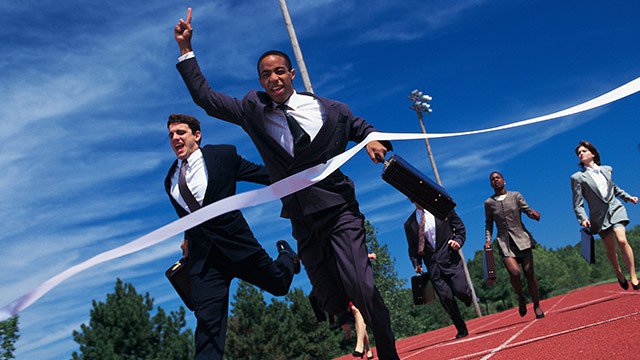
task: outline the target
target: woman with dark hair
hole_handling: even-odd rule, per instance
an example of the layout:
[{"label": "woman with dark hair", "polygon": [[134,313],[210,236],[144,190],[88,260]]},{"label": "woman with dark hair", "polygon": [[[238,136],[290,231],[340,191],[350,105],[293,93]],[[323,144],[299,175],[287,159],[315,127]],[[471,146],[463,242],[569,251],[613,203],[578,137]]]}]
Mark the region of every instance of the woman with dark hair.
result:
[{"label": "woman with dark hair", "polygon": [[523,292],[523,283],[521,277],[520,265],[527,280],[528,289],[532,299],[535,316],[539,319],[544,317],[544,313],[540,307],[538,286],[534,271],[533,252],[532,250],[536,243],[532,236],[522,222],[521,213],[525,213],[529,218],[539,221],[540,213],[530,208],[520,193],[513,191],[507,191],[505,187],[506,183],[503,176],[500,172],[494,171],[489,176],[491,186],[494,190],[494,194],[484,201],[485,215],[485,248],[491,248],[491,241],[493,230],[493,223],[496,223],[498,233],[496,240],[498,244],[499,251],[510,277],[510,282],[518,297],[519,303],[519,313],[522,318],[527,313],[526,302]]},{"label": "woman with dark hair", "polygon": [[[623,260],[629,271],[631,283],[634,290],[639,290],[640,286],[636,275],[633,251],[627,240],[625,227],[629,222],[626,210],[623,205],[616,197],[620,198],[627,202],[638,203],[638,197],[632,196],[617,186],[612,180],[612,167],[600,164],[600,155],[594,145],[587,141],[581,141],[574,151],[579,158],[581,170],[571,175],[571,182],[573,197],[573,205],[576,216],[581,226],[589,228],[592,234],[598,233],[604,242],[607,256],[615,271],[619,284],[624,290],[628,290],[628,283],[620,268],[615,247],[616,241],[621,251]],[[585,212],[584,201],[585,199],[589,208],[589,215]]]}]

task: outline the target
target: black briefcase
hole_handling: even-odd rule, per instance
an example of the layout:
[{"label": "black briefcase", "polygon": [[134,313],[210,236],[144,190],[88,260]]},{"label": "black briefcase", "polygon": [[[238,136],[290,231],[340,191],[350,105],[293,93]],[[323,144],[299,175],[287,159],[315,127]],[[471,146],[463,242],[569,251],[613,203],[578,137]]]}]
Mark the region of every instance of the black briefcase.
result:
[{"label": "black briefcase", "polygon": [[385,168],[382,174],[382,179],[391,185],[405,195],[412,201],[428,211],[440,220],[444,220],[454,208],[456,204],[446,190],[423,174],[395,153],[389,160],[384,162]]},{"label": "black briefcase", "polygon": [[165,274],[168,279],[182,300],[189,310],[194,311],[194,306],[191,297],[191,281],[186,258],[182,258],[170,267],[170,268],[166,270]]},{"label": "black briefcase", "polygon": [[581,254],[584,259],[590,264],[595,264],[595,255],[594,242],[594,238],[589,229],[583,227],[580,231],[581,235]]},{"label": "black briefcase", "polygon": [[413,297],[414,305],[421,305],[430,303],[435,300],[435,293],[432,284],[430,280],[430,274],[426,272],[419,275],[416,275],[411,278],[411,285]]},{"label": "black briefcase", "polygon": [[492,248],[485,248],[482,258],[483,268],[484,272],[483,277],[485,282],[488,286],[492,286],[497,278],[496,274],[496,270],[494,257]]}]

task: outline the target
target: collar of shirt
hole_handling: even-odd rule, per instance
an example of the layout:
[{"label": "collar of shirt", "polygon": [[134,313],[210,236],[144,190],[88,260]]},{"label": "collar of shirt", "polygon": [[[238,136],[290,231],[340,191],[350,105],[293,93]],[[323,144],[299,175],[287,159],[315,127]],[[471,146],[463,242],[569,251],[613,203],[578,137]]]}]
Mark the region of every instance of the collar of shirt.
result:
[{"label": "collar of shirt", "polygon": [[[185,178],[187,186],[198,202],[202,205],[207,188],[208,174],[201,149],[197,148],[187,159],[187,164],[185,174]],[[178,163],[171,180],[171,195],[185,210],[190,211],[186,203],[180,194],[178,185],[182,161],[178,161]]]},{"label": "collar of shirt", "polygon": [[601,174],[601,171],[599,166],[597,165],[596,164],[594,168],[586,167],[584,168],[586,168],[588,172],[597,174]]},{"label": "collar of shirt", "polygon": [[420,226],[421,219],[423,212],[425,215],[425,225],[423,229],[419,229],[419,231],[423,231],[427,240],[435,250],[435,217],[429,211],[417,209],[416,211],[416,215],[418,223]]}]

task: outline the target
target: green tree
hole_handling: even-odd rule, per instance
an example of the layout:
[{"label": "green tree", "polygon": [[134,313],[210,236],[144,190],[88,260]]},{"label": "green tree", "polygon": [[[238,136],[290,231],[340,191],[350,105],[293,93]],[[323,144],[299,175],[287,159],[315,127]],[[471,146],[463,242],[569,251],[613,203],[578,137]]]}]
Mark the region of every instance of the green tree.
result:
[{"label": "green tree", "polygon": [[98,360],[113,359],[150,359],[154,360],[167,359],[190,359],[194,356],[193,334],[190,329],[182,330],[186,325],[184,308],[180,307],[177,312],[171,312],[168,316],[162,308],[158,307],[156,314],[152,318],[150,313],[153,309],[153,300],[148,293],[144,295],[138,294],[132,284],[124,283],[118,278],[116,282],[114,293],[108,294],[105,302],[92,301],[93,307],[90,313],[89,325],[82,324],[79,331],[73,330],[73,338],[80,346],[79,353],[75,352],[71,355],[73,359],[94,359]]},{"label": "green tree", "polygon": [[0,347],[1,351],[0,355],[0,359],[13,359],[14,357],[13,353],[15,350],[15,343],[19,337],[18,316],[16,315],[4,321],[0,322]]}]

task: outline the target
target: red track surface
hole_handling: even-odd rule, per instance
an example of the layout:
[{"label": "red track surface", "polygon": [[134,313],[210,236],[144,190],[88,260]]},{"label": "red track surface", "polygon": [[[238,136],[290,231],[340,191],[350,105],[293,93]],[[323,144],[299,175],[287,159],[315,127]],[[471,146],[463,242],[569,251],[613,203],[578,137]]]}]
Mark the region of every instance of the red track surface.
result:
[{"label": "red track surface", "polygon": [[[458,360],[467,359],[581,359],[640,359],[640,293],[631,290],[623,291],[617,283],[581,288],[566,294],[543,300],[541,306],[547,317],[535,320],[532,305],[528,303],[528,314],[521,319],[516,308],[467,321],[469,336],[459,340],[454,339],[457,330],[451,326],[397,341],[397,348],[401,359],[421,360],[454,359]],[[339,358],[341,360],[354,360],[350,354]]]}]

